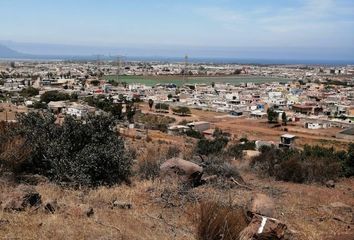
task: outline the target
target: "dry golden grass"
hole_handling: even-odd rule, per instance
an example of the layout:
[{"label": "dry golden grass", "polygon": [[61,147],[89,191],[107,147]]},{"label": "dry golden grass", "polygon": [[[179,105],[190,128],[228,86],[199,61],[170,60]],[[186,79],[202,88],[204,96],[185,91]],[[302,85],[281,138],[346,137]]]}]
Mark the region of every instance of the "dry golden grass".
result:
[{"label": "dry golden grass", "polygon": [[215,202],[203,202],[200,206],[200,215],[198,227],[198,240],[212,240],[216,239],[231,240],[238,239],[240,232],[245,228],[246,228],[249,222],[248,222],[245,211],[241,208],[234,208],[231,206],[227,206],[223,204]]},{"label": "dry golden grass", "polygon": [[[141,181],[135,178],[133,186],[118,186],[110,188],[102,187],[95,189],[83,189],[79,190],[67,189],[53,184],[47,183],[36,186],[36,190],[41,194],[44,202],[48,200],[57,200],[60,209],[53,214],[45,213],[42,209],[11,213],[0,210],[0,239],[162,239],[195,239],[197,235],[197,228],[200,218],[199,211],[201,202],[206,201],[222,202],[228,206],[246,206],[252,195],[257,192],[262,192],[271,196],[275,199],[276,213],[275,217],[287,224],[288,228],[296,233],[296,239],[311,240],[322,239],[326,236],[342,233],[350,233],[349,224],[334,219],[332,213],[328,211],[328,206],[334,202],[341,202],[350,206],[354,206],[354,179],[343,180],[337,184],[335,189],[331,189],[317,185],[305,185],[281,182],[276,182],[271,179],[259,179],[251,173],[247,173],[242,177],[253,187],[252,191],[236,187],[231,189],[217,189],[207,185],[192,189],[183,189],[177,182],[154,180],[156,181]],[[3,181],[0,185],[0,201],[4,201],[15,187]],[[114,200],[133,203],[133,209],[112,209],[112,204]],[[80,210],[80,206],[91,206],[94,210],[94,215],[89,218]]]},{"label": "dry golden grass", "polygon": [[[0,226],[0,239],[170,239],[172,235],[176,239],[194,239],[194,233],[193,227],[189,220],[184,216],[176,212],[175,209],[167,209],[161,208],[158,203],[151,201],[149,192],[147,192],[152,186],[152,182],[139,182],[139,184],[133,187],[124,186],[109,188],[102,187],[94,190],[74,190],[66,189],[50,184],[40,185],[36,187],[37,191],[41,194],[44,202],[50,199],[56,199],[60,208],[58,211],[53,214],[46,213],[41,209],[36,210],[30,209],[25,212],[19,212],[11,213],[0,211],[0,219],[8,222]],[[133,209],[112,209],[112,202],[116,200],[133,203]],[[80,206],[88,206],[93,207],[95,214],[90,218],[84,215],[80,209]],[[3,200],[13,188],[1,184],[1,200]]]},{"label": "dry golden grass", "polygon": [[[200,203],[207,201],[221,202],[229,206],[246,206],[254,193],[265,193],[275,199],[275,217],[286,224],[290,229],[296,233],[296,239],[303,240],[314,240],[323,239],[328,236],[340,233],[349,233],[354,226],[341,221],[335,220],[332,212],[328,210],[331,203],[338,202],[354,207],[354,179],[344,179],[337,183],[335,189],[330,189],[323,186],[298,184],[275,181],[270,178],[260,178],[247,168],[243,161],[234,164],[241,167],[241,173],[244,180],[252,189],[241,188],[236,186],[232,188],[215,188],[210,185],[201,186],[193,189],[185,188],[175,181],[162,181],[158,179],[151,182],[134,178],[132,186],[121,185],[109,188],[105,187],[94,189],[70,189],[47,183],[36,186],[36,190],[41,194],[44,202],[48,200],[57,200],[60,209],[53,214],[45,213],[42,209],[11,213],[0,210],[0,239],[154,239],[158,240],[173,239],[197,239],[197,227],[200,220]],[[135,140],[129,143],[137,152],[137,162],[149,159],[156,159],[167,154],[169,145],[155,139],[151,142]],[[0,202],[4,202],[16,186],[0,179]],[[188,160],[192,153],[192,146],[177,138],[176,144],[182,151],[182,157]],[[133,209],[123,209],[111,208],[114,200],[133,203]],[[92,217],[87,217],[81,210],[81,206],[89,206],[93,208],[95,213]]]}]

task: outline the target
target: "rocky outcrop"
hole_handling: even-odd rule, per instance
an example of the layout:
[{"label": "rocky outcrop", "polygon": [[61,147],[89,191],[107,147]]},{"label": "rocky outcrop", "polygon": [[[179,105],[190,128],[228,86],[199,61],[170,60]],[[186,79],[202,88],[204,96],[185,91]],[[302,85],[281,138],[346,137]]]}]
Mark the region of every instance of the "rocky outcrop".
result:
[{"label": "rocky outcrop", "polygon": [[177,176],[184,181],[189,181],[195,185],[201,184],[200,183],[203,172],[203,168],[200,166],[194,163],[178,158],[171,158],[163,163],[160,167],[160,175],[161,177],[172,176]]},{"label": "rocky outcrop", "polygon": [[16,188],[14,192],[10,193],[9,195],[2,205],[2,208],[6,211],[23,211],[27,208],[40,206],[39,205],[42,203],[41,196],[35,189],[36,188],[28,186],[22,185],[21,185]]}]

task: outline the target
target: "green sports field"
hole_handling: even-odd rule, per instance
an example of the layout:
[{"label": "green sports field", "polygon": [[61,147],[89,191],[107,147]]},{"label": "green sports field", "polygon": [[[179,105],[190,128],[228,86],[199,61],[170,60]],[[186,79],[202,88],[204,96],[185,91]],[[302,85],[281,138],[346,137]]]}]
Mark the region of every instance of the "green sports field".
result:
[{"label": "green sports field", "polygon": [[189,77],[184,80],[182,76],[125,76],[125,75],[117,77],[116,75],[105,76],[105,80],[112,80],[121,82],[125,82],[129,84],[134,83],[141,83],[149,86],[153,86],[160,83],[173,83],[179,86],[183,85],[185,83],[200,83],[211,84],[212,82],[217,83],[229,83],[234,85],[238,85],[242,83],[250,82],[254,83],[277,82],[287,82],[292,80],[290,79],[280,78],[276,78],[253,76],[231,76],[209,77]]}]

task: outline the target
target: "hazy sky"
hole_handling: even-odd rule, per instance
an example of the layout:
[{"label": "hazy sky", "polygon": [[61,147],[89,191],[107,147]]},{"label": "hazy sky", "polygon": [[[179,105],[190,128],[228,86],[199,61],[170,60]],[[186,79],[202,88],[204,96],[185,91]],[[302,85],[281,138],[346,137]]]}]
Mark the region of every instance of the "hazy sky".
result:
[{"label": "hazy sky", "polygon": [[0,5],[0,40],[9,40],[21,42],[52,43],[78,45],[116,47],[132,46],[146,49],[150,46],[206,47],[243,48],[299,48],[303,49],[316,48],[319,53],[324,49],[331,51],[352,52],[354,48],[354,0],[348,0],[124,0],[1,0]]}]

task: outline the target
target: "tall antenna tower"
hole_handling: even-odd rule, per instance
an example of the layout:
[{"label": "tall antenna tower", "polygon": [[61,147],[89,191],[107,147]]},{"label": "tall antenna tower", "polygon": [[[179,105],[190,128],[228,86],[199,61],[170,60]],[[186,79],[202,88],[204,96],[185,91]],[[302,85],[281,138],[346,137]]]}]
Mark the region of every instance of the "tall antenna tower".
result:
[{"label": "tall antenna tower", "polygon": [[117,58],[117,74],[116,72],[117,76],[116,75],[117,84],[119,81],[120,70],[121,64],[121,58],[119,55]]},{"label": "tall antenna tower", "polygon": [[188,55],[185,55],[184,59],[184,63],[183,76],[183,85],[186,83],[188,70]]},{"label": "tall antenna tower", "polygon": [[97,57],[96,64],[97,71],[96,69],[97,73],[97,78],[99,76],[100,66],[100,57],[98,53]]}]

